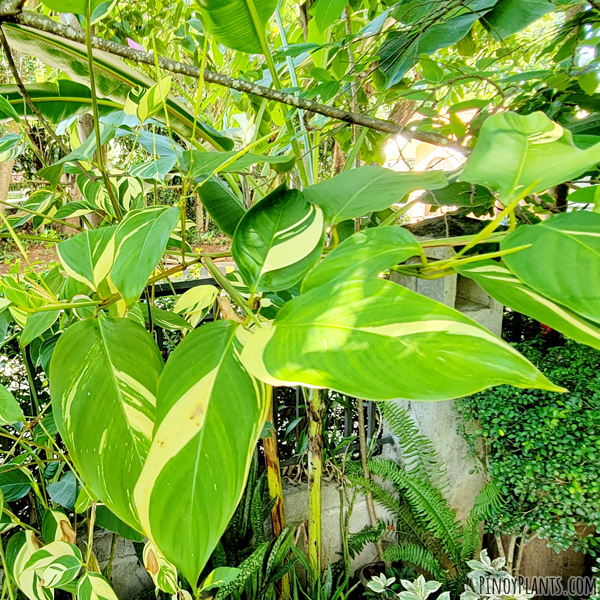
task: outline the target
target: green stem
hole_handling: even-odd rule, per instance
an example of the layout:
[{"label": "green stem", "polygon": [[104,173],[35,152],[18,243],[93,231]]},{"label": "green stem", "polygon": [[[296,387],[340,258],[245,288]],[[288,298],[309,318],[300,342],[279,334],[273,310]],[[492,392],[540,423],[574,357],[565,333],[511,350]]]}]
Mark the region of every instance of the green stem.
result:
[{"label": "green stem", "polygon": [[309,495],[308,502],[308,558],[312,571],[313,581],[317,581],[320,573],[322,553],[322,488],[323,454],[322,419],[324,407],[322,401],[323,391],[316,389],[308,389],[308,491]]},{"label": "green stem", "polygon": [[118,221],[122,220],[122,212],[106,170],[102,154],[102,147],[99,116],[98,102],[95,78],[94,65],[91,38],[91,0],[87,0],[86,37],[86,42],[90,83],[95,135],[96,139],[96,149],[98,168],[101,174]]},{"label": "green stem", "polygon": [[212,260],[207,257],[203,257],[201,261],[217,282],[231,297],[242,310],[248,319],[254,322],[257,326],[262,327],[262,324],[258,318],[247,305],[245,300],[238,291],[222,273]]},{"label": "green stem", "polygon": [[0,539],[0,558],[2,561],[2,565],[4,569],[4,576],[6,580],[10,598],[10,600],[15,600],[15,598],[12,586],[11,575],[6,561],[5,554],[3,546],[1,536]]},{"label": "green stem", "polygon": [[90,514],[88,522],[88,536],[87,549],[85,563],[88,569],[90,566],[90,562],[92,554],[93,544],[94,529],[96,516],[96,503],[93,501],[90,510]]},{"label": "green stem", "polygon": [[30,388],[31,405],[33,416],[37,416],[39,413],[39,402],[35,385],[32,361],[27,347],[22,346],[21,349],[25,365]]}]

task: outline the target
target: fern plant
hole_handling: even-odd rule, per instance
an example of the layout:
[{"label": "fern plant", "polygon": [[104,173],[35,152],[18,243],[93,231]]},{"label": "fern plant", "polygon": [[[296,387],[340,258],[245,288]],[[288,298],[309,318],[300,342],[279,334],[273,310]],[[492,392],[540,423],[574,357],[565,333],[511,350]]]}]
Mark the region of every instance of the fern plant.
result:
[{"label": "fern plant", "polygon": [[[382,408],[382,412],[395,436],[399,439],[403,452],[404,465],[400,466],[393,460],[378,458],[371,459],[368,464],[371,474],[382,480],[382,484],[364,477],[358,465],[349,470],[348,476],[353,483],[367,492],[371,492],[376,503],[386,510],[394,519],[393,525],[381,522],[375,527],[369,527],[349,537],[349,544],[352,555],[359,553],[368,543],[375,542],[383,537],[392,544],[384,552],[384,561],[408,563],[442,583],[443,588],[459,594],[468,579],[469,566],[467,562],[475,557],[479,544],[479,524],[489,513],[492,508],[498,508],[501,504],[500,491],[493,481],[489,482],[479,494],[465,525],[458,521],[455,513],[441,493],[446,485],[446,473],[440,466],[436,451],[430,441],[420,433],[409,415],[399,406],[386,403]],[[384,486],[383,482],[391,483],[393,491]]]}]

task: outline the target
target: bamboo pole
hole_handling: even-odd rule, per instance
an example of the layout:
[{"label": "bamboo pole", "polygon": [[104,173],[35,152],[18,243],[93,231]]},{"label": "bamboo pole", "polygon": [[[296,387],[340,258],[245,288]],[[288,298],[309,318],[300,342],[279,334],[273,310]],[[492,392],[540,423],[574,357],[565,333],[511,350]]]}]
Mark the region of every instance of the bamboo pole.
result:
[{"label": "bamboo pole", "polygon": [[313,580],[317,580],[321,569],[322,547],[322,489],[323,455],[322,421],[323,411],[323,391],[314,389],[308,389],[308,489],[309,493],[308,506],[308,558],[312,571]]}]

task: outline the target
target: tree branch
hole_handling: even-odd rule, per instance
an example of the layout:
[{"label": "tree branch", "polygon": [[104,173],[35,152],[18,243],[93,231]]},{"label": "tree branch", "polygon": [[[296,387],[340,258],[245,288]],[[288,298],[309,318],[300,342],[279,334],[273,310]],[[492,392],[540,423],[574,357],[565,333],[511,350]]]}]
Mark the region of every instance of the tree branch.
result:
[{"label": "tree branch", "polygon": [[[163,57],[155,57],[154,54],[134,49],[112,41],[92,36],[91,43],[93,48],[139,63],[144,63],[154,66],[157,60],[160,67],[169,72],[178,73],[197,79],[203,75],[205,82],[214,84],[257,96],[315,113],[350,124],[364,127],[393,135],[408,133],[412,139],[455,150],[464,155],[469,155],[472,150],[437,133],[415,131],[407,127],[400,127],[395,123],[343,110],[302,98],[286,92],[272,89],[208,70],[202,73],[201,69],[192,65],[188,65]],[[12,19],[20,24],[85,45],[85,34],[42,15],[23,10]],[[0,18],[3,16],[3,5],[17,2],[17,0],[5,0],[0,5]]]}]

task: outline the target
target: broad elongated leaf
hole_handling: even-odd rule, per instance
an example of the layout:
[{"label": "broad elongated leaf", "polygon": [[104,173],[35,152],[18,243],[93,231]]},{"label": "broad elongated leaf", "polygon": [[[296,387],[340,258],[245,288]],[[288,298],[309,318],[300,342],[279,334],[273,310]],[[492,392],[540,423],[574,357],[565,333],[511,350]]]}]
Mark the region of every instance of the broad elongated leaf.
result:
[{"label": "broad elongated leaf", "polygon": [[209,310],[214,304],[218,294],[218,289],[212,285],[197,286],[187,291],[178,299],[174,309],[176,313],[184,314],[189,321],[192,328],[195,328],[198,323],[202,320]]},{"label": "broad elongated leaf", "polygon": [[207,210],[213,220],[221,230],[230,237],[233,237],[238,224],[246,212],[246,209],[240,199],[233,193],[225,182],[218,177],[214,177],[197,187],[197,192],[203,205]]},{"label": "broad elongated leaf", "polygon": [[[152,306],[150,310],[153,326],[168,330],[178,330],[191,329],[192,327],[186,320],[174,312],[157,308]],[[143,309],[145,321],[148,321],[147,306]]]},{"label": "broad elongated leaf", "polygon": [[113,264],[115,247],[114,237],[117,226],[112,226],[83,232],[59,244],[57,250],[63,266],[68,275],[74,279],[85,284],[95,291],[98,289],[98,285],[107,277]]},{"label": "broad elongated leaf", "polygon": [[347,3],[346,0],[319,0],[311,7],[310,12],[314,17],[317,27],[321,33],[323,32],[338,19],[340,18]]},{"label": "broad elongated leaf", "polygon": [[431,190],[445,187],[448,183],[442,171],[412,172],[399,172],[377,167],[367,166],[348,171],[330,179],[306,188],[303,193],[307,201],[320,207],[324,210],[328,224],[335,224],[341,221],[362,216],[368,213],[382,210],[399,201],[410,192],[418,189]]},{"label": "broad elongated leaf", "polygon": [[116,533],[125,539],[131,540],[135,542],[140,543],[144,541],[144,536],[121,520],[106,506],[103,505],[96,508],[96,525],[102,528]]},{"label": "broad elongated leaf", "polygon": [[6,462],[0,469],[0,488],[6,502],[11,502],[19,500],[25,496],[31,488],[31,478],[27,473],[25,468],[14,462]]},{"label": "broad elongated leaf", "polygon": [[305,293],[319,286],[354,277],[374,277],[384,270],[422,252],[417,239],[408,231],[400,227],[390,227],[371,228],[355,234],[348,238],[330,253],[326,257],[324,261],[312,270],[304,280],[302,286],[302,292]]},{"label": "broad elongated leaf", "polygon": [[60,480],[47,486],[48,495],[55,503],[69,510],[73,510],[81,488],[72,470],[62,476]]},{"label": "broad elongated leaf", "polygon": [[600,161],[600,143],[582,151],[574,145],[571,132],[549,119],[545,114],[538,112],[527,115],[522,115],[510,112],[496,113],[484,122],[477,145],[468,160],[460,179],[471,183],[484,185],[498,192],[505,203],[516,197],[520,191],[531,187],[531,192],[539,192],[579,176]]},{"label": "broad elongated leaf", "polygon": [[[149,455],[133,495],[140,521],[145,531],[168,560],[177,566],[190,582],[195,582],[224,531],[243,493],[253,451],[264,423],[268,401],[267,388],[248,374],[240,363],[241,344],[237,337],[243,331],[230,321],[217,321],[196,329],[181,342],[170,357],[159,384],[153,440]],[[166,513],[172,515],[171,520],[163,518]]]},{"label": "broad elongated leaf", "polygon": [[[232,49],[253,54],[263,54],[263,49],[260,38],[265,36],[265,26],[277,7],[277,0],[196,0],[195,4],[207,29],[212,33],[218,42]],[[258,24],[253,21],[250,4],[254,7],[258,20]]]},{"label": "broad elongated leaf", "polygon": [[488,260],[462,266],[456,269],[460,274],[473,280],[495,299],[514,310],[537,320],[581,343],[600,349],[600,328],[595,324],[583,318],[569,309],[545,297],[522,282],[502,264],[494,261]]},{"label": "broad elongated leaf", "polygon": [[155,206],[147,208],[131,211],[118,227],[115,236],[115,259],[111,274],[111,280],[129,307],[136,302],[146,286],[148,279],[156,267],[162,256],[170,236],[179,218],[179,211],[177,207],[159,206]]},{"label": "broad elongated leaf", "polygon": [[306,201],[302,193],[297,190],[288,190],[283,186],[264,198],[247,212],[240,222],[233,239],[232,252],[237,265],[246,283],[252,292],[285,290],[298,282],[318,260],[322,252],[324,244],[324,223],[322,210]]},{"label": "broad elongated leaf", "polygon": [[593,212],[581,211],[557,215],[534,226],[522,226],[501,242],[501,249],[506,250],[529,244],[531,247],[506,256],[504,260],[508,268],[523,282],[544,296],[572,310],[579,315],[600,324],[600,215]]},{"label": "broad elongated leaf", "polygon": [[241,360],[253,375],[272,385],[304,385],[334,389],[348,395],[374,400],[386,400],[400,397],[413,400],[444,400],[472,394],[492,386],[508,383],[517,387],[537,387],[556,391],[560,390],[514,349],[482,327],[455,310],[388,281],[376,279],[364,280],[354,279],[347,282],[319,287],[286,304],[275,320],[272,327],[259,330],[244,348]]},{"label": "broad elongated leaf", "polygon": [[133,527],[141,531],[131,499],[131,492],[146,458],[152,434],[157,384],[163,365],[159,350],[151,336],[144,328],[128,319],[99,318],[79,322],[68,328],[58,341],[53,356],[50,371],[50,385],[56,423],[76,467],[89,489],[120,518]]},{"label": "broad elongated leaf", "polygon": [[[57,124],[64,120],[91,112],[92,108],[91,91],[87,85],[64,79],[60,79],[55,83],[26,84],[26,90],[43,117],[52,124]],[[0,89],[0,95],[5,97],[13,111],[20,117],[31,113],[31,109],[25,104],[17,86],[12,84],[1,84]],[[121,108],[121,104],[110,99],[100,98],[98,104],[100,115],[105,115]],[[0,120],[14,118],[14,113],[0,105]]]},{"label": "broad elongated leaf", "polygon": [[496,39],[503,39],[523,29],[546,14],[554,10],[556,6],[548,0],[528,0],[524,2],[521,0],[499,0],[495,7],[481,19],[482,23]]},{"label": "broad elongated leaf", "polygon": [[17,401],[9,390],[4,385],[0,384],[0,425],[10,425],[19,422],[24,422],[25,418],[22,410]]},{"label": "broad elongated leaf", "polygon": [[495,199],[492,193],[485,187],[464,182],[456,182],[450,184],[444,188],[426,192],[419,198],[421,202],[435,206],[440,206],[477,207],[489,205],[493,205]]},{"label": "broad elongated leaf", "polygon": [[[11,47],[20,52],[34,57],[68,75],[73,81],[85,85],[89,84],[89,71],[86,46],[48,33],[22,26],[4,22],[2,27]],[[140,72],[130,67],[122,60],[105,52],[94,50],[94,60],[96,79],[99,95],[124,107],[130,90],[138,88],[150,89],[156,82]],[[176,131],[185,137],[191,137],[195,117],[191,111],[171,94],[166,100],[169,123]],[[202,121],[196,118],[196,133],[217,148],[229,150],[233,148],[232,141]],[[162,110],[155,118],[165,123],[166,117]]]},{"label": "broad elongated leaf", "polygon": [[71,13],[86,16],[89,8],[92,24],[105,15],[116,2],[116,0],[91,0],[88,6],[88,0],[43,0],[42,3],[50,9],[60,13]]},{"label": "broad elongated leaf", "polygon": [[262,156],[250,153],[245,154],[229,166],[220,169],[226,162],[230,160],[237,154],[235,151],[227,152],[213,152],[185,151],[183,154],[183,161],[185,166],[189,171],[191,176],[196,180],[204,178],[211,175],[216,171],[223,172],[235,172],[244,170],[254,164],[267,163],[271,165],[276,172],[283,173],[288,171],[294,166],[295,160],[295,156],[284,155],[272,156],[268,155]]}]

